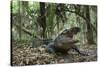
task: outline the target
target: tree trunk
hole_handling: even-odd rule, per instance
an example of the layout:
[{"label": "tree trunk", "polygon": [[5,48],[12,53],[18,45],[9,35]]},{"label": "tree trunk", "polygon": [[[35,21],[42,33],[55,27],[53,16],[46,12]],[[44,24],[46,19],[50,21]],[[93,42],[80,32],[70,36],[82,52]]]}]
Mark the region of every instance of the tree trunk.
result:
[{"label": "tree trunk", "polygon": [[46,30],[46,20],[45,11],[46,13],[45,8],[45,3],[41,2],[40,3],[40,18],[39,16],[40,20],[39,23],[43,30],[42,31],[42,37],[45,38],[46,36],[45,32]]},{"label": "tree trunk", "polygon": [[21,15],[20,11],[21,13],[20,7],[21,9],[21,1],[18,1],[19,6],[18,13],[18,23],[20,24],[19,29],[19,38],[21,42],[22,37],[21,33],[22,33],[21,29],[22,25]]},{"label": "tree trunk", "polygon": [[93,36],[93,31],[91,27],[91,26],[90,13],[89,6],[84,7],[86,8],[86,18],[87,30],[87,40],[88,44],[93,44],[94,43]]}]

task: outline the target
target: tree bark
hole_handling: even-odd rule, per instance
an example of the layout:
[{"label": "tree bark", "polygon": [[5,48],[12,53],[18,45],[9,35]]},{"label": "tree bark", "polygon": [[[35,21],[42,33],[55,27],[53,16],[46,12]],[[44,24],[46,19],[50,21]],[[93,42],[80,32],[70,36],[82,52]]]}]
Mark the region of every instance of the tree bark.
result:
[{"label": "tree bark", "polygon": [[43,30],[42,31],[42,37],[45,38],[46,36],[45,32],[46,30],[46,20],[45,11],[46,13],[45,7],[45,3],[44,2],[40,2],[40,15],[39,19],[40,17],[39,23]]},{"label": "tree bark", "polygon": [[88,44],[94,44],[93,35],[93,31],[91,27],[91,23],[90,14],[89,6],[84,7],[86,8],[86,18],[87,30],[87,40]]}]

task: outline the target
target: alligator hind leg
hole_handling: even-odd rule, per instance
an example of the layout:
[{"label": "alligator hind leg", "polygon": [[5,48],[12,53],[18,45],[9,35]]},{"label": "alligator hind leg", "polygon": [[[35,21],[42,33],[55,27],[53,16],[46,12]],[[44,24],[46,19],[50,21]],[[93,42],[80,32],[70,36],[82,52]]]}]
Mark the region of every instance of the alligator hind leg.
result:
[{"label": "alligator hind leg", "polygon": [[79,53],[79,54],[84,56],[88,56],[89,55],[81,52],[80,51],[77,47],[78,46],[75,46],[71,48],[73,49]]}]

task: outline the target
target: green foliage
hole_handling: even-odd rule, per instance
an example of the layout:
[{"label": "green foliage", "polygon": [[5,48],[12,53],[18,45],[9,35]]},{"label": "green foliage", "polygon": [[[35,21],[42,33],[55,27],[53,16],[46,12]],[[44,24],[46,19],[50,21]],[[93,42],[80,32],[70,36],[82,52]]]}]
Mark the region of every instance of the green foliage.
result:
[{"label": "green foliage", "polygon": [[18,3],[18,1],[16,0],[12,1],[11,2],[12,5],[11,6],[12,13],[17,13],[19,8]]},{"label": "green foliage", "polygon": [[[77,5],[69,4],[61,5],[60,9],[61,8],[63,8],[63,12],[62,9],[57,16],[57,12],[56,9],[58,4],[52,3],[45,3],[45,7],[46,11],[45,9],[46,23],[46,33],[45,31],[47,38],[55,38],[59,33],[61,31],[65,29],[67,29],[75,26],[79,26],[81,29],[81,30],[80,34],[78,38],[84,40],[86,40],[83,37],[87,38],[86,37],[86,33],[87,29],[86,25],[87,21],[86,23],[86,18],[85,14],[86,12],[85,10],[86,6],[84,5]],[[21,27],[22,25],[21,29],[22,28],[21,30],[25,32],[20,33],[22,34],[21,37],[22,35],[22,40],[26,39],[27,41],[27,37],[30,41],[32,37],[33,38],[37,37],[41,38],[42,30],[42,29],[39,24],[39,22],[37,22],[37,18],[39,17],[40,13],[40,4],[39,2],[27,1],[26,2],[26,6],[24,3],[24,5],[21,3],[25,1],[12,0],[14,1],[11,1],[11,7],[12,13],[18,15],[15,15],[15,19],[13,19],[14,24],[13,27],[15,30],[16,31],[12,31],[16,40],[16,38],[18,39],[20,38],[19,35],[20,32],[19,31],[20,28],[15,25],[16,24],[22,23]],[[89,11],[90,9],[90,24],[92,24],[93,32],[94,37],[96,38],[96,33],[97,29],[96,31],[97,23],[97,7],[95,6],[90,6]],[[20,22],[17,20],[21,19],[21,21]],[[18,11],[21,10],[20,12]],[[20,16],[21,18],[18,17]],[[60,14],[61,12],[61,16]],[[82,37],[81,35],[82,33]],[[65,21],[62,21],[63,20]]]}]

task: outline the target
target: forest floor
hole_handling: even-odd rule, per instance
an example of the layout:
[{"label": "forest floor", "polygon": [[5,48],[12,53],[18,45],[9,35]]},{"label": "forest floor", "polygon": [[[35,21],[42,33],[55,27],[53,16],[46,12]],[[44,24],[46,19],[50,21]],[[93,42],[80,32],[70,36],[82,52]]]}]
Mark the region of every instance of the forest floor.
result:
[{"label": "forest floor", "polygon": [[[88,53],[88,56],[82,56],[77,53],[78,52],[73,51],[69,51],[69,54],[64,55],[60,55],[52,54],[48,53],[45,48],[41,47],[42,46],[35,48],[31,48],[31,45],[29,44],[24,43],[26,44],[23,43],[23,44],[24,45],[20,44],[13,43],[12,46],[12,60],[11,58],[12,62],[11,62],[13,66],[17,66],[32,65],[37,65],[50,64],[54,64],[69,63],[84,62],[97,61],[97,46],[95,45],[87,45],[89,44],[81,45],[79,46],[80,50],[86,53]],[[22,45],[20,46],[17,45]]]}]

